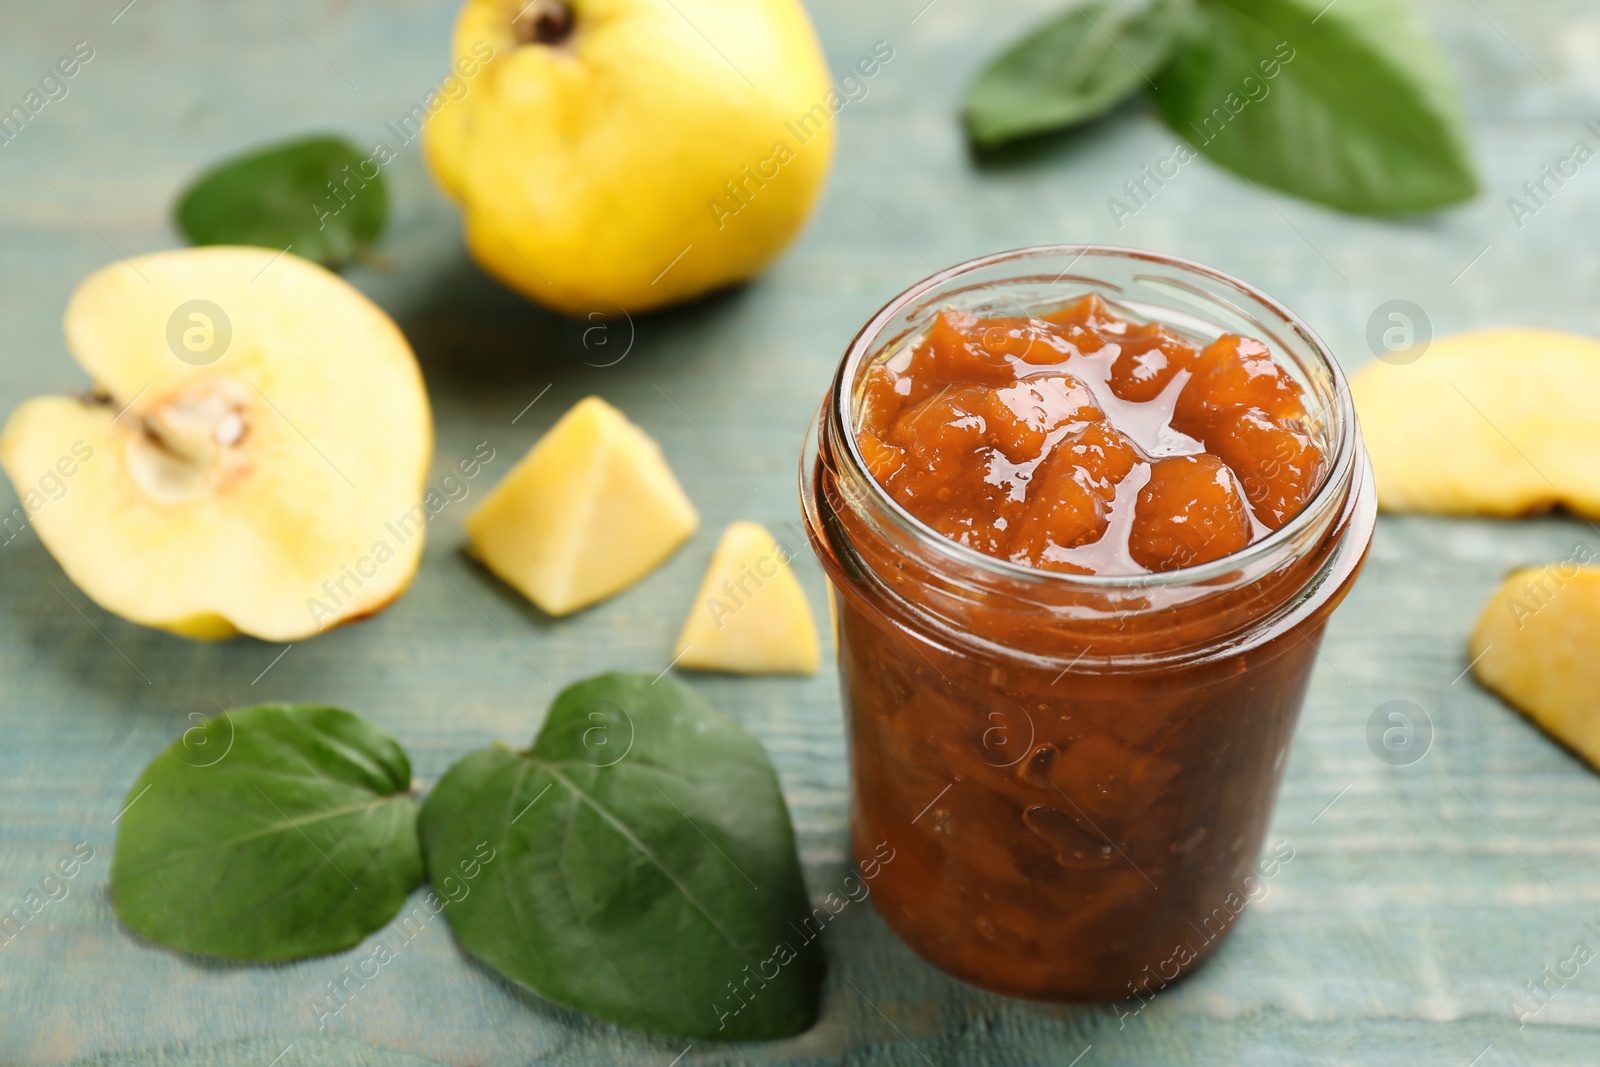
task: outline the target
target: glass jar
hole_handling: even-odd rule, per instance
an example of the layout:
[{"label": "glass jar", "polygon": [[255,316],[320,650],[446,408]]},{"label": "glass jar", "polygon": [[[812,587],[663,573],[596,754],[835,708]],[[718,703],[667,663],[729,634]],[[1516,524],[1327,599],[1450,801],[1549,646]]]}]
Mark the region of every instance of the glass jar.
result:
[{"label": "glass jar", "polygon": [[[873,898],[887,923],[922,957],[961,979],[1000,993],[1047,1000],[1100,1001],[1151,993],[1190,970],[1213,951],[1260,886],[1257,861],[1325,622],[1357,576],[1373,533],[1376,500],[1345,378],[1326,347],[1298,318],[1268,296],[1220,272],[1170,256],[1101,246],[1058,246],[1007,252],[961,264],[916,284],[882,308],[851,343],[807,443],[800,481],[809,537],[834,587],[840,676],[852,767],[851,829],[857,857],[876,859]],[[933,531],[902,508],[869,474],[854,436],[859,387],[866,369],[916,338],[943,307],[984,315],[1040,313],[1092,292],[1134,321],[1156,321],[1202,345],[1229,331],[1262,340],[1305,390],[1310,431],[1327,459],[1324,481],[1299,514],[1264,539],[1211,563],[1159,574],[1088,576],[1031,569],[969,549]]]}]

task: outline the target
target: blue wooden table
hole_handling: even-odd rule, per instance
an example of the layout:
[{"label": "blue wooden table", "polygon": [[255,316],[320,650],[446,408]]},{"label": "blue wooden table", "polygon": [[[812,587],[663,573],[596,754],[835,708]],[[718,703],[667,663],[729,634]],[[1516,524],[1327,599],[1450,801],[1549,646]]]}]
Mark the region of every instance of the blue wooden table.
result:
[{"label": "blue wooden table", "polygon": [[[425,784],[469,748],[532,737],[555,687],[607,668],[659,671],[723,524],[758,519],[800,549],[795,480],[801,437],[846,341],[881,302],[934,269],[988,251],[1034,243],[1096,241],[1151,247],[1207,262],[1262,286],[1306,317],[1352,370],[1373,357],[1365,337],[1373,309],[1394,298],[1416,302],[1438,332],[1513,322],[1600,334],[1600,164],[1591,164],[1519,228],[1505,199],[1570,149],[1600,111],[1600,8],[1584,0],[1430,0],[1424,7],[1466,89],[1486,190],[1474,204],[1434,218],[1388,224],[1339,216],[1247,185],[1198,160],[1119,226],[1106,201],[1174,141],[1145,108],[984,167],[970,159],[953,118],[961,85],[984,53],[1050,8],[1044,0],[998,5],[962,0],[814,0],[813,13],[836,70],[888,41],[894,57],[839,118],[840,160],[817,216],[798,244],[753,286],[636,323],[627,359],[592,368],[569,327],[490,282],[464,255],[455,214],[428,181],[413,143],[388,167],[396,213],[377,259],[348,274],[400,321],[421,358],[437,416],[436,475],[488,439],[496,478],[574,400],[599,392],[655,435],[705,517],[703,531],[662,569],[616,600],[562,622],[548,620],[461,555],[463,500],[436,518],[415,587],[379,618],[287,648],[246,640],[200,646],[104,614],[70,584],[30,531],[0,548],[0,912],[16,907],[74,847],[94,857],[0,952],[0,1062],[186,1064],[1030,1064],[1591,1064],[1600,1058],[1600,963],[1548,980],[1579,942],[1600,949],[1600,779],[1463,676],[1465,639],[1482,602],[1506,568],[1600,546],[1593,528],[1561,517],[1516,523],[1383,518],[1364,577],[1328,632],[1270,836],[1294,853],[1212,963],[1135,1014],[1014,1002],[973,990],[923,965],[866,908],[850,907],[828,930],[829,974],[820,1024],[794,1041],[739,1048],[645,1038],[539,1002],[464,959],[441,923],[419,936],[322,1031],[313,1006],[342,959],[253,968],[197,961],[140,943],[118,928],[105,895],[117,813],[137,770],[180,731],[188,710],[273,699],[333,702],[363,713],[405,743]],[[438,0],[271,0],[243,5],[160,0],[4,4],[0,8],[0,107],[8,107],[81,40],[94,56],[0,153],[0,404],[86,386],[59,334],[63,303],[79,278],[118,257],[177,244],[167,218],[174,194],[199,166],[266,139],[328,129],[367,144],[442,77],[454,5]],[[781,772],[813,893],[823,895],[844,876],[846,777],[835,675],[799,680],[690,679],[761,738]],[[1396,698],[1423,708],[1432,744],[1417,763],[1392,767],[1368,747],[1368,720]],[[1544,982],[1546,1005],[1520,1026],[1511,1003]],[[822,574],[804,553],[800,573],[820,615]]]}]

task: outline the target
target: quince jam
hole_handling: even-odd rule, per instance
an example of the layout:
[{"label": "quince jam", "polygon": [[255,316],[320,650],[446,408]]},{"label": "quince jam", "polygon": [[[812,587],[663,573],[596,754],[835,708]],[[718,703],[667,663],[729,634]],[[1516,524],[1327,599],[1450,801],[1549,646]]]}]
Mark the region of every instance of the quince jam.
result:
[{"label": "quince jam", "polygon": [[[1355,581],[1374,529],[1376,502],[1343,374],[1320,340],[1268,297],[1206,268],[1142,251],[1094,248],[1019,250],[955,267],[900,294],[859,333],[841,363],[801,468],[808,535],[835,593],[838,664],[850,752],[852,846],[880,916],[916,953],[957,977],[996,992],[1046,1000],[1115,1002],[1125,1016],[1201,965],[1294,854],[1287,843],[1263,850],[1273,804],[1327,620]],[[1118,296],[1113,306],[1059,287],[1070,268]],[[1040,309],[1006,318],[949,309],[1022,300]]]},{"label": "quince jam", "polygon": [[1324,470],[1323,455],[1308,429],[1303,391],[1260,341],[1228,332],[1202,348],[1159,324],[1133,322],[1112,313],[1096,295],[1042,317],[986,318],[944,310],[919,340],[872,367],[863,380],[856,439],[871,475],[909,512],[940,533],[974,550],[1034,568],[1082,574],[1119,575],[1164,572],[1209,562],[1236,552],[1289,522],[1316,489]]}]

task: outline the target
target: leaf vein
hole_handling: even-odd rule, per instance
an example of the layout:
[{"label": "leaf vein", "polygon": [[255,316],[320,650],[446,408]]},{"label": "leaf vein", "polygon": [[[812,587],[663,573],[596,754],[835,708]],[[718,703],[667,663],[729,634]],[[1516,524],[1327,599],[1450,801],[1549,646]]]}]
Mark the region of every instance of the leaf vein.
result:
[{"label": "leaf vein", "polygon": [[536,757],[528,757],[537,763],[542,763],[550,774],[578,799],[586,804],[654,866],[702,916],[711,927],[733,948],[741,953],[747,953],[752,950],[728,932],[704,904],[700,902],[693,892],[618,816],[581,789],[551,764]]}]

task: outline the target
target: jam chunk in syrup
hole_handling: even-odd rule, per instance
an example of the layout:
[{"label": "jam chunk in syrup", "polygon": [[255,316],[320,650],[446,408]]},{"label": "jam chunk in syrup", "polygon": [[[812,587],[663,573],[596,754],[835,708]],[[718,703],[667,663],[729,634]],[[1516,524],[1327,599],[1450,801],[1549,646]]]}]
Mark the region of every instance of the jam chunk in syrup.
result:
[{"label": "jam chunk in syrup", "polygon": [[902,506],[940,532],[978,551],[1037,568],[1087,574],[1161,572],[1205,563],[1238,551],[1288,522],[1315,492],[1326,463],[1309,429],[1302,388],[1259,340],[1227,333],[1201,349],[1165,326],[1121,319],[1095,295],[1039,317],[981,317],[945,309],[916,343],[871,368],[863,380],[857,441],[869,470]]}]

